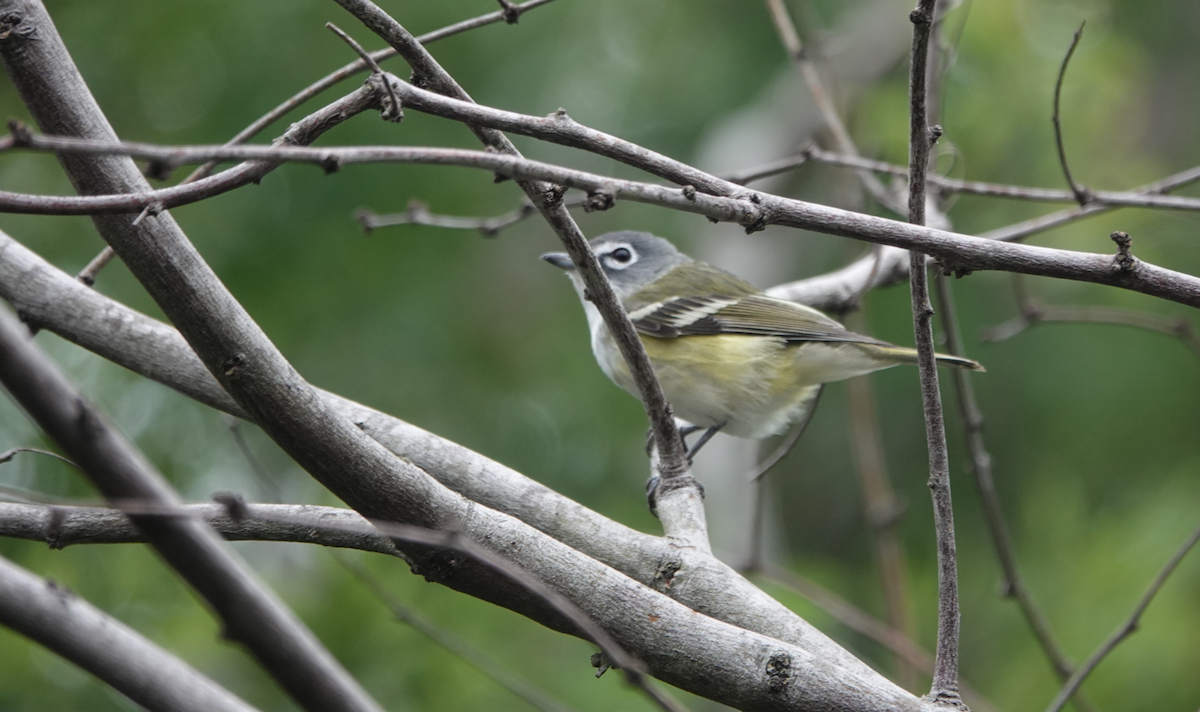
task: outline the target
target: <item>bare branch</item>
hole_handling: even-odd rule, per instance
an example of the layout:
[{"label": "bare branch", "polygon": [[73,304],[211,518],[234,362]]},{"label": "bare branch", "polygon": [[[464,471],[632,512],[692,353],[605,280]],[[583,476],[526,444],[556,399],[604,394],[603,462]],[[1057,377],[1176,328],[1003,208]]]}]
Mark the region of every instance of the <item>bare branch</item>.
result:
[{"label": "bare branch", "polygon": [[1064,176],[1077,202],[1082,206],[1086,205],[1091,199],[1091,193],[1087,188],[1076,183],[1071,172],[1066,155],[1060,119],[1060,106],[1061,92],[1067,67],[1072,56],[1080,41],[1085,22],[1079,26],[1074,35],[1072,42],[1060,67],[1055,88],[1052,121],[1054,126],[1057,150]]},{"label": "bare branch", "polygon": [[253,708],[173,655],[55,582],[35,576],[0,556],[0,623],[25,636],[84,669],[146,709],[157,712],[253,712]]},{"label": "bare branch", "polygon": [[[475,502],[507,513],[587,555],[584,561],[600,561],[644,584],[716,619],[814,650],[820,658],[848,666],[861,665],[825,636],[720,561],[697,550],[644,534],[612,521],[494,461],[395,418],[323,391],[322,396],[375,440]],[[245,418],[247,413],[225,393],[175,329],[136,312],[83,286],[0,232],[0,295],[12,301],[25,318],[113,361],[209,405]],[[526,540],[520,550],[548,564],[562,557],[534,538]],[[563,566],[582,577],[592,569],[568,557]],[[670,585],[680,574],[688,580],[687,586]]]},{"label": "bare branch", "polygon": [[[949,474],[949,466],[937,370],[934,354],[932,327],[933,310],[929,298],[925,255],[914,250],[910,255],[910,278],[912,305],[930,468],[928,485],[932,491],[938,562],[938,630],[932,686],[928,698],[941,705],[965,708],[959,693],[958,668],[958,644],[960,619],[958,605],[956,552]],[[909,15],[914,27],[909,80],[910,110],[908,219],[911,224],[924,225],[926,206],[925,183],[930,148],[940,135],[940,127],[928,127],[926,110],[929,43],[936,0],[920,0],[917,8]]]},{"label": "bare branch", "polygon": [[[1004,577],[1004,594],[1014,598],[1032,632],[1059,678],[1065,682],[1076,668],[1058,642],[1044,613],[1038,605],[1017,564],[1015,550],[992,474],[992,459],[983,439],[984,417],[976,398],[972,379],[955,372],[954,377],[958,407],[971,460],[971,470],[982,505],[984,516]],[[942,325],[947,337],[949,353],[961,356],[965,354],[961,331],[958,326],[952,287],[947,275],[939,274],[936,280]],[[1094,706],[1081,695],[1076,701],[1082,712],[1094,712]]]},{"label": "bare branch", "polygon": [[[602,314],[636,383],[654,435],[656,457],[652,459],[652,468],[661,478],[655,494],[659,516],[668,535],[707,552],[711,550],[699,487],[691,475],[682,440],[641,341],[596,259],[585,237],[559,199],[561,195],[557,186],[519,176],[513,176],[542,213],[563,244],[587,287],[590,298]],[[400,81],[398,89],[402,101],[419,109],[425,103],[445,103],[438,93],[458,100],[459,108],[470,113],[475,105],[472,99],[418,42],[397,22],[369,0],[335,0],[401,54],[413,69],[414,80],[429,86],[434,92],[425,92]],[[487,124],[467,124],[486,147],[510,157],[521,156],[508,138],[495,127],[484,128]],[[610,196],[602,186],[594,190]]]},{"label": "bare branch", "polygon": [[1190,350],[1200,358],[1200,341],[1191,322],[1184,317],[1172,318],[1151,313],[1113,307],[1097,306],[1082,306],[1045,304],[1035,300],[1030,296],[1022,278],[1014,274],[1019,315],[1008,321],[983,330],[980,335],[983,340],[992,342],[1003,341],[1013,337],[1032,326],[1043,323],[1096,323],[1126,326],[1152,331],[1177,338]]},{"label": "bare branch", "polygon": [[1047,708],[1047,712],[1058,712],[1072,697],[1087,677],[1111,651],[1126,638],[1136,631],[1141,617],[1155,596],[1182,559],[1200,539],[1200,527],[1197,527],[1163,567],[1135,606],[1131,614],[1074,674]]},{"label": "bare branch", "polygon": [[[384,72],[369,53],[355,40],[331,22],[327,22],[326,27],[336,34],[352,48],[368,66],[374,76],[382,76]],[[387,91],[385,96],[391,103],[385,102],[380,116],[385,120],[399,123],[403,118],[402,105],[390,83],[385,83]]]},{"label": "bare branch", "polygon": [[[430,212],[426,205],[416,200],[410,200],[406,212],[386,215],[380,215],[368,210],[360,210],[355,214],[355,218],[367,233],[382,227],[411,224],[461,230],[476,230],[486,237],[495,237],[504,229],[522,221],[538,212],[536,206],[524,196],[519,207],[502,215],[484,218],[474,218],[435,214]],[[577,207],[584,204],[588,196],[573,196],[569,198],[564,198],[562,202],[565,207]]]},{"label": "bare branch", "polygon": [[489,655],[423,615],[417,610],[406,605],[393,595],[364,567],[339,555],[336,559],[373,593],[376,599],[388,609],[395,618],[416,630],[533,707],[544,712],[573,712],[570,708],[536,685],[511,672]]},{"label": "bare branch", "polygon": [[[802,76],[840,152],[852,156],[859,155],[856,146],[840,117],[809,53],[804,46],[783,0],[766,0],[773,23],[790,58]],[[884,207],[899,215],[904,215],[904,207],[888,189],[868,170],[860,170],[856,173],[865,190]]]},{"label": "bare branch", "polygon": [[[306,710],[381,710],[286,607],[255,580],[209,528],[191,520],[135,517],[135,523],[162,557],[204,597],[222,619],[227,636],[244,644],[272,677]],[[31,417],[60,445],[109,499],[138,499],[175,507],[180,501],[160,474],[70,385],[7,310],[0,310],[0,380]]]},{"label": "bare branch", "polygon": [[[1069,190],[1030,187],[953,179],[929,173],[927,183],[938,187],[942,193],[960,193],[1043,202],[1077,202],[1075,195]],[[1131,191],[1089,191],[1089,205],[1099,205],[1111,207],[1137,207],[1195,211],[1200,209],[1200,198],[1160,195],[1149,192],[1144,188]],[[907,178],[908,172],[906,167],[866,158],[836,154],[810,145],[803,150],[800,157],[790,161],[801,163],[803,158],[833,165],[867,169]],[[1200,169],[1192,169],[1188,175]]]},{"label": "bare branch", "polygon": [[15,455],[22,453],[31,453],[51,457],[59,460],[73,467],[78,467],[74,462],[56,453],[49,451],[36,448],[26,447],[16,447],[0,453],[0,464],[6,463],[12,460]]},{"label": "bare branch", "polygon": [[[37,141],[55,141],[56,152],[107,153],[169,158],[187,155],[194,161],[213,156],[272,162],[292,160],[318,164],[391,161],[431,165],[454,165],[488,170],[524,180],[549,180],[557,184],[587,191],[604,191],[618,198],[662,206],[751,227],[772,224],[801,228],[924,252],[960,271],[1000,270],[1106,284],[1200,307],[1200,278],[1137,261],[1133,271],[1113,271],[1111,256],[1008,243],[934,229],[754,191],[735,197],[715,196],[653,184],[617,179],[505,155],[455,149],[393,147],[344,148],[270,147],[153,147],[142,144],[76,141],[41,136]],[[28,212],[42,214],[99,214],[135,212],[153,203],[169,207],[190,202],[246,184],[256,163],[242,165],[191,185],[117,196],[58,197],[30,196],[0,191],[0,212]],[[873,262],[867,262],[866,273],[873,272]]]},{"label": "bare branch", "polygon": [[[224,504],[177,504],[176,510],[186,512],[190,518],[205,522],[224,538],[231,541],[269,541],[307,543],[330,547],[352,549],[395,556],[400,554],[388,539],[373,530],[358,531],[366,521],[355,510],[308,505],[241,504],[246,516],[234,517]],[[13,503],[0,503],[0,536],[43,542],[55,549],[80,544],[112,544],[143,543],[148,541],[123,510],[100,506],[71,506]],[[304,524],[290,524],[301,520]]]}]

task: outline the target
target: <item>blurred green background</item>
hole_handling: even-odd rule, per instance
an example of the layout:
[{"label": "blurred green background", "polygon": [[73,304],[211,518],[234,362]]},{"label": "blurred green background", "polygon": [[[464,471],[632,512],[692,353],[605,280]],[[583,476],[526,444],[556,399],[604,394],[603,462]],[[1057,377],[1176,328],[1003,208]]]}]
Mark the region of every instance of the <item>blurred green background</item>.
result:
[{"label": "blurred green background", "polygon": [[[580,307],[564,278],[536,257],[558,245],[545,224],[533,218],[489,240],[472,233],[405,225],[364,235],[351,217],[357,207],[392,213],[416,198],[442,214],[487,216],[515,208],[521,192],[479,171],[398,166],[349,167],[329,177],[314,167],[292,165],[241,191],[173,211],[203,255],[293,363],[315,384],[398,416],[489,456],[623,523],[657,533],[643,500],[645,420],[638,403],[607,381],[592,360]],[[1001,343],[980,343],[979,332],[1017,314],[1010,275],[980,272],[954,284],[969,352],[989,369],[976,379],[997,481],[1024,573],[1071,657],[1083,660],[1126,615],[1155,573],[1200,520],[1200,360],[1178,340],[1149,331],[1094,324],[1043,325]],[[517,26],[494,25],[430,45],[436,57],[480,103],[540,116],[563,106],[578,121],[713,171],[735,170],[791,154],[814,134],[814,111],[784,55],[762,3],[709,0],[663,2],[561,0],[523,16]],[[963,5],[946,22],[956,50],[942,101],[943,173],[980,180],[1062,188],[1050,120],[1054,78],[1076,25],[1088,22],[1063,90],[1066,145],[1077,180],[1098,190],[1131,188],[1198,163],[1200,8],[1183,0],[1017,0]],[[163,143],[219,143],[311,81],[353,59],[347,47],[322,26],[332,20],[372,49],[384,46],[332,2],[313,0],[212,0],[201,2],[54,0],[49,9],[87,81],[122,138]],[[390,616],[328,552],[298,545],[237,544],[342,661],[389,710],[525,709],[524,704]],[[190,500],[233,489],[251,500],[338,504],[258,433],[45,334],[38,338]],[[849,438],[845,386],[829,387],[809,433],[768,481],[772,557],[880,616],[883,606]],[[241,652],[219,641],[217,624],[156,557],[137,546],[73,547],[59,552],[28,542],[0,541],[0,553],[75,590],[265,710],[295,709]],[[950,384],[946,381],[961,581],[964,679],[1002,710],[1041,709],[1058,686],[1013,603],[999,595],[1000,574],[971,480]],[[412,576],[396,561],[351,552],[402,599],[579,710],[650,709],[614,675],[592,680],[588,645]],[[819,1],[792,10],[827,28],[824,69],[864,154],[905,161],[908,4],[891,0]],[[1103,664],[1084,688],[1101,710],[1197,709],[1200,695],[1200,560],[1193,553],[1159,594],[1137,633]],[[773,228],[748,237],[738,227],[620,202],[609,212],[577,215],[586,233],[640,228],[671,238],[683,249],[770,285],[828,271],[863,254],[863,243]],[[900,500],[916,637],[931,649],[935,630],[935,571],[923,428],[915,368],[873,375],[888,466]],[[132,709],[131,703],[22,637],[0,629],[0,710]],[[1200,274],[1195,215],[1126,209],[1037,236],[1035,244],[1108,253],[1112,230],[1127,230],[1141,259],[1192,274]],[[68,272],[77,272],[103,246],[87,219],[2,216],[0,227]],[[323,143],[478,146],[464,127],[410,111],[399,127],[365,114],[327,136]],[[1191,309],[1129,292],[1033,278],[1028,289],[1045,303],[1110,305],[1196,321]],[[94,498],[79,474],[50,459],[24,455],[0,467],[0,484],[61,497]],[[807,166],[763,187],[809,200],[861,207],[853,177],[838,169]],[[1054,209],[1038,204],[963,196],[949,210],[957,231],[979,233]],[[0,188],[63,194],[71,190],[51,157],[15,153],[0,158]],[[385,2],[380,4],[417,34],[496,8],[489,1]],[[907,288],[898,286],[868,294],[864,307],[870,334],[899,343],[912,343]],[[791,593],[769,590],[885,673],[894,672],[891,655]],[[517,138],[528,156],[621,176],[639,175],[606,159]],[[49,445],[7,399],[0,403],[0,448]],[[158,311],[121,265],[113,264],[99,277],[99,290],[148,313]],[[717,547],[736,564],[745,538],[709,494]],[[29,119],[7,80],[0,87],[4,116]],[[351,89],[349,81],[288,118],[292,120]],[[393,59],[384,67],[407,77],[407,67]]]}]

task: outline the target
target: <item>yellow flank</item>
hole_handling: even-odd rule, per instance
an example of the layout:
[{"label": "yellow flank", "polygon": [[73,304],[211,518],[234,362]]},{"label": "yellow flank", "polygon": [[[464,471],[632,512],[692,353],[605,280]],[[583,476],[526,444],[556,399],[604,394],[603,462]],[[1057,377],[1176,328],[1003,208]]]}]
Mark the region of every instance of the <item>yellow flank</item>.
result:
[{"label": "yellow flank", "polygon": [[[660,383],[677,417],[706,428],[728,421],[723,432],[742,437],[759,438],[782,432],[807,405],[815,393],[815,386],[824,381],[821,367],[827,360],[824,353],[808,353],[805,358],[797,358],[800,350],[820,352],[837,348],[822,344],[789,345],[781,339],[746,335],[706,335],[665,339],[643,336],[642,340]],[[636,387],[622,358],[614,353],[615,359],[600,359],[612,367],[609,375],[620,387],[636,395]]]}]

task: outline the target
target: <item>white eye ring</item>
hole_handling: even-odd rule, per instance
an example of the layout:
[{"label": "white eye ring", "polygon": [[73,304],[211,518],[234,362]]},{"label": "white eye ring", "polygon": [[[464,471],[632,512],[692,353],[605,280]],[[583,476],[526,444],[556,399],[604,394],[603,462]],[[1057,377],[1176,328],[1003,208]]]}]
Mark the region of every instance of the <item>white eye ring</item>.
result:
[{"label": "white eye ring", "polygon": [[604,259],[605,264],[610,268],[616,270],[623,270],[637,261],[637,256],[636,252],[630,245],[624,244],[619,244],[605,254]]}]

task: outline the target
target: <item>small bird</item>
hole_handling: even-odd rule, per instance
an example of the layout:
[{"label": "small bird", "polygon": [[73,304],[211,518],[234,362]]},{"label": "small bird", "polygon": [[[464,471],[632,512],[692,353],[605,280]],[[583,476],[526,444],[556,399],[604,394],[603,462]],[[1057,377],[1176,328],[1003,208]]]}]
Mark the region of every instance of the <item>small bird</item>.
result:
[{"label": "small bird", "polygon": [[[668,240],[643,232],[623,231],[604,234],[591,241],[592,249],[641,338],[651,364],[676,417],[706,431],[689,453],[690,458],[717,431],[752,440],[779,434],[807,413],[822,385],[902,364],[917,364],[917,351],[848,331],[844,326],[815,309],[768,295],[737,276],[682,254]],[[584,282],[567,254],[554,252],[540,257],[565,271],[581,298],[590,327],[593,352],[602,370],[614,383],[637,397],[638,390],[613,337],[597,309],[585,296]],[[983,372],[980,363],[956,356],[936,354],[938,362]]]}]

